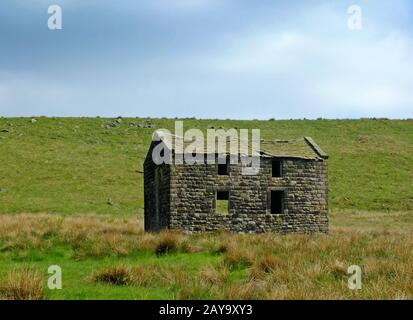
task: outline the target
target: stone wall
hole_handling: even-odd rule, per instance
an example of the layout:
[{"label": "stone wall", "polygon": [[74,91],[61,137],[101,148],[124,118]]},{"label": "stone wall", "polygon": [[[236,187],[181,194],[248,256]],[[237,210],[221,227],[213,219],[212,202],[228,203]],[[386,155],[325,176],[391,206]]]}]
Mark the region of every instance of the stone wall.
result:
[{"label": "stone wall", "polygon": [[[295,159],[282,159],[282,170],[283,174],[281,178],[273,178],[271,172],[272,160],[268,158],[261,158],[261,170],[257,175],[251,176],[241,175],[241,164],[230,165],[230,176],[223,176],[217,175],[217,166],[212,164],[192,165],[171,165],[168,177],[171,189],[170,198],[170,215],[168,224],[171,229],[181,229],[192,232],[219,230],[225,230],[235,232],[274,232],[287,233],[292,232],[301,233],[328,232],[327,173],[326,162],[313,160]],[[230,195],[230,207],[228,216],[215,213],[215,192],[228,190]],[[284,204],[282,214],[271,214],[269,207],[269,190],[284,190]]]}]

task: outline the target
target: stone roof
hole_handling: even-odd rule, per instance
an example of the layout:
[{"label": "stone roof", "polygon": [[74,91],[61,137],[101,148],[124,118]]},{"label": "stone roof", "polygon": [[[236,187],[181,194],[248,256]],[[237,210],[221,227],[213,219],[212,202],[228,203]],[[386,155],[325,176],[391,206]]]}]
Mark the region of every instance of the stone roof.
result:
[{"label": "stone roof", "polygon": [[264,156],[275,157],[289,157],[293,158],[314,159],[327,159],[328,155],[316,144],[312,138],[308,137],[303,138],[290,140],[261,140],[260,149],[261,147],[261,152]]},{"label": "stone roof", "polygon": [[[270,140],[260,139],[260,154],[264,157],[274,157],[293,158],[308,159],[319,160],[328,159],[328,155],[319,147],[311,137],[303,137],[303,138],[284,140]],[[173,146],[175,146],[176,139],[184,140],[182,137],[170,134],[171,138],[173,138]],[[230,146],[231,140],[227,138],[227,144],[226,153],[231,154]],[[184,149],[193,142],[189,142],[183,141],[183,150]],[[208,148],[204,148],[202,153],[207,153]],[[251,141],[249,141],[249,147],[251,147]],[[214,150],[218,150],[217,146]],[[216,146],[219,143],[215,142]]]}]

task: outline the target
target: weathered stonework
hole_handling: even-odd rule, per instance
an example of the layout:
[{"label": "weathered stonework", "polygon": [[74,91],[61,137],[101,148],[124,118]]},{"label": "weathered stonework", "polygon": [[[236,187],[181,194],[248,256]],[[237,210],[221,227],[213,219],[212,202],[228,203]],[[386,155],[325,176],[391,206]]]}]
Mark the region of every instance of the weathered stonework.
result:
[{"label": "weathered stonework", "polygon": [[[145,209],[145,231],[158,231],[165,228],[184,230],[188,232],[196,232],[220,230],[235,232],[260,233],[267,232],[290,233],[303,233],[328,232],[328,188],[326,156],[322,157],[318,155],[313,158],[262,156],[259,173],[251,176],[241,174],[242,164],[229,164],[229,175],[218,175],[217,164],[175,165],[177,164],[156,166],[151,159],[152,147],[151,147],[144,165]],[[216,213],[216,191],[229,191],[229,212],[225,215]],[[270,194],[272,190],[283,191],[282,208],[280,213],[271,213]],[[272,177],[272,163],[275,159],[281,161],[281,177]]]}]

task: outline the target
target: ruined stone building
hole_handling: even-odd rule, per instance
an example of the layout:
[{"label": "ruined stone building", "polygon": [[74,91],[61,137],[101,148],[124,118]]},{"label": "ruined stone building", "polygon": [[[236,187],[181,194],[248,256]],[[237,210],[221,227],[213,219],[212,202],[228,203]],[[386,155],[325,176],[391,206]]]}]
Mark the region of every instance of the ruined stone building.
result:
[{"label": "ruined stone building", "polygon": [[[189,232],[224,230],[234,232],[258,233],[267,232],[290,233],[290,232],[301,233],[328,232],[328,207],[327,154],[323,152],[310,137],[293,140],[260,140],[260,171],[253,175],[241,175],[242,163],[233,164],[228,160],[222,164],[210,164],[205,161],[201,164],[167,164],[155,165],[151,152],[158,142],[152,142],[144,164],[144,214],[146,231],[158,231],[166,228],[183,230]],[[171,150],[172,157],[177,157],[175,150]]]}]

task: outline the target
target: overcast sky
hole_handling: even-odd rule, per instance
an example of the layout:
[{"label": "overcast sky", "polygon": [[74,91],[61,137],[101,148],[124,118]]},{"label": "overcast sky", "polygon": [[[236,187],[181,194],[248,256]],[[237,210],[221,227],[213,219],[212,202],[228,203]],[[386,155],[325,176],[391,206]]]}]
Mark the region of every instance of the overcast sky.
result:
[{"label": "overcast sky", "polygon": [[[27,116],[36,115],[59,116],[132,116],[226,118],[248,119],[289,118],[344,118],[377,117],[404,118],[413,116],[413,1],[393,0],[350,1],[200,0],[49,0],[1,0],[0,5],[0,116]],[[63,11],[63,29],[51,31],[47,26],[47,7],[53,4],[59,4]],[[363,10],[363,30],[352,31],[347,27],[348,6],[358,4]]]}]

